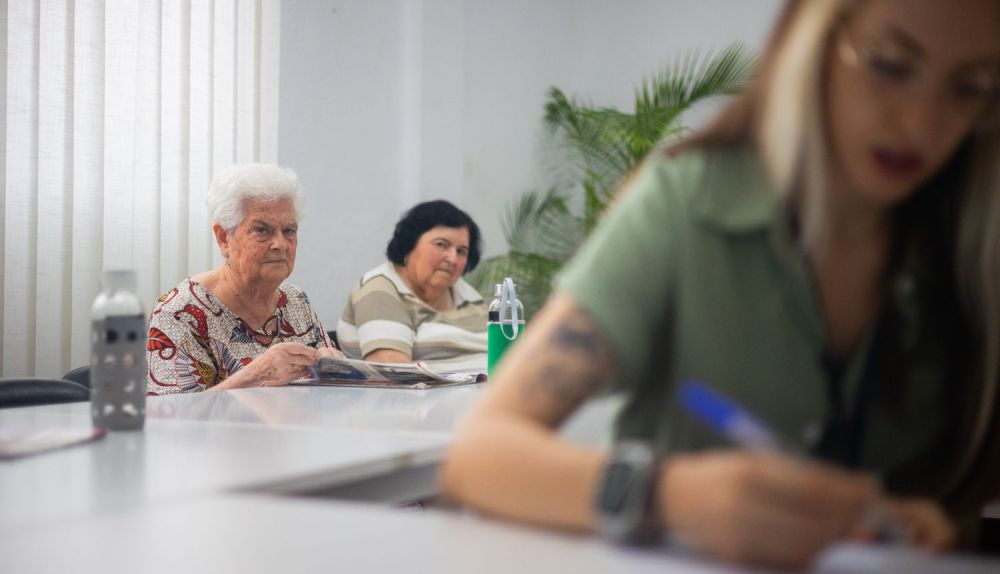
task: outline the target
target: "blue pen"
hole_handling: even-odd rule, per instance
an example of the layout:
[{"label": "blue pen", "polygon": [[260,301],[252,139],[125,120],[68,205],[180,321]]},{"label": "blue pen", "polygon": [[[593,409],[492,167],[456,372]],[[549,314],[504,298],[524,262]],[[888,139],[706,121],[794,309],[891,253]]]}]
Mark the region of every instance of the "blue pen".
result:
[{"label": "blue pen", "polygon": [[[688,380],[682,383],[678,390],[678,399],[682,407],[716,432],[742,447],[788,453],[794,456],[801,456],[796,449],[783,446],[776,435],[762,421],[730,399],[700,383]],[[864,520],[877,533],[880,540],[895,542],[905,542],[909,538],[905,527],[888,515],[881,504],[875,503],[867,509]]]},{"label": "blue pen", "polygon": [[686,410],[715,431],[738,445],[752,449],[781,450],[775,436],[764,423],[731,400],[701,384],[691,381],[683,382],[678,391],[679,401]]}]

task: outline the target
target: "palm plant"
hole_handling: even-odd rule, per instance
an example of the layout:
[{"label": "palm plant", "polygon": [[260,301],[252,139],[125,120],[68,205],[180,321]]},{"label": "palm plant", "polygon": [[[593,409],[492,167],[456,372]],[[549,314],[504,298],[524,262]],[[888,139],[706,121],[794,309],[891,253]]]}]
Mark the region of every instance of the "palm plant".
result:
[{"label": "palm plant", "polygon": [[566,181],[543,192],[528,191],[507,208],[502,218],[502,228],[509,247],[509,253],[484,260],[468,280],[485,295],[492,296],[492,286],[508,275],[518,283],[518,294],[529,318],[548,297],[553,276],[573,254],[597,223],[619,181],[651,151],[669,143],[688,130],[680,122],[682,114],[697,102],[711,96],[733,94],[742,89],[755,69],[754,59],[737,43],[720,52],[702,57],[690,55],[676,61],[642,83],[636,91],[634,112],[630,114],[608,107],[596,107],[568,97],[558,88],[551,87],[545,107],[545,124],[556,145],[565,151],[568,169]]}]

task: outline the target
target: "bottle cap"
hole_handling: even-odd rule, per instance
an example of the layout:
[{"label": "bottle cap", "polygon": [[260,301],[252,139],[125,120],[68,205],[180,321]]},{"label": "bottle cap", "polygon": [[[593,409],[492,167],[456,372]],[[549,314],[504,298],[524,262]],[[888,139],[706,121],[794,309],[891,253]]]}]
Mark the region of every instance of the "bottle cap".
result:
[{"label": "bottle cap", "polygon": [[[495,284],[495,289],[494,293],[495,297],[499,297],[502,295],[503,283],[499,283]],[[512,281],[511,280],[511,284],[515,289],[518,285]]]},{"label": "bottle cap", "polygon": [[105,270],[103,273],[103,284],[105,289],[111,291],[117,291],[121,290],[133,292],[136,290],[136,273],[132,270]]}]

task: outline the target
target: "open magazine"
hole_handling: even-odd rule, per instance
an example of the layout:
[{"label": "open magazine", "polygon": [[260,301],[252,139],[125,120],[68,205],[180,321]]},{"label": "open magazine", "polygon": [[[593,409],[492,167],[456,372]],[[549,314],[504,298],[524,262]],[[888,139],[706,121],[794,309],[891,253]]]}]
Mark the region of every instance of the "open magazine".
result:
[{"label": "open magazine", "polygon": [[474,364],[485,361],[472,361],[428,363],[419,361],[415,363],[382,363],[335,357],[321,357],[316,365],[310,368],[310,377],[294,381],[294,385],[326,385],[421,389],[454,386],[486,381],[485,366]]}]

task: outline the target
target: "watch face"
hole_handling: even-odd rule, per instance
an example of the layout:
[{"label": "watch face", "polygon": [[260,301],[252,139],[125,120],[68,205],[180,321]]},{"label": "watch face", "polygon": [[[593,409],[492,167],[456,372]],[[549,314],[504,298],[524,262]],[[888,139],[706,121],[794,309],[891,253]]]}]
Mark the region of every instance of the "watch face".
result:
[{"label": "watch face", "polygon": [[623,462],[614,462],[606,469],[605,480],[599,499],[600,511],[611,514],[617,514],[625,510],[627,496],[630,484],[633,480],[634,474],[629,465]]},{"label": "watch face", "polygon": [[609,539],[624,543],[639,543],[654,542],[659,531],[656,525],[656,511],[651,510],[658,468],[656,458],[650,448],[645,444],[632,441],[623,441],[613,449],[594,500],[595,509],[598,515],[600,530]]}]

